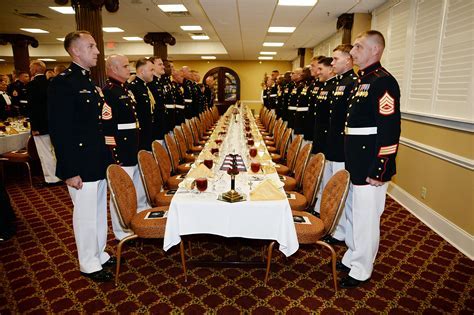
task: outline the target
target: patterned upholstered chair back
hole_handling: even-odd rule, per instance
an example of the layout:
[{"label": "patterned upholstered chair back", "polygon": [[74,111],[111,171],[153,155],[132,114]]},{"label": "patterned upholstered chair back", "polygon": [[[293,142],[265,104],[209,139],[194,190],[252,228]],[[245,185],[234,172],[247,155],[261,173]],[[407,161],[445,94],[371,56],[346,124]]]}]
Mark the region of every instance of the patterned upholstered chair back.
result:
[{"label": "patterned upholstered chair back", "polygon": [[284,134],[281,139],[279,149],[279,153],[283,160],[285,158],[287,151],[288,145],[289,145],[292,132],[293,129],[291,128],[287,128],[289,129],[286,129]]},{"label": "patterned upholstered chair back", "polygon": [[308,143],[301,149],[297,157],[297,160],[295,164],[295,179],[297,183],[297,188],[300,188],[303,180],[304,174],[305,169],[309,159],[312,147],[312,144]]},{"label": "patterned upholstered chair back", "polygon": [[323,172],[325,163],[325,157],[323,153],[319,153],[311,157],[305,169],[302,190],[305,197],[309,204],[309,208],[313,208],[316,200],[317,191],[321,182]]},{"label": "patterned upholstered chair back", "polygon": [[152,142],[152,150],[155,160],[159,166],[161,176],[164,182],[168,181],[169,176],[170,177],[172,169],[171,161],[169,156],[166,150],[161,144],[161,143],[156,140]]},{"label": "patterned upholstered chair back", "polygon": [[107,168],[107,180],[109,187],[112,200],[115,205],[121,226],[127,230],[130,230],[131,225],[130,224],[133,217],[137,211],[137,200],[135,188],[132,179],[119,165],[113,164]]},{"label": "patterned upholstered chair back", "polygon": [[321,199],[320,215],[321,219],[324,223],[326,234],[331,234],[337,223],[337,219],[341,216],[345,203],[349,188],[350,176],[347,170],[340,170],[333,175],[324,188]]},{"label": "patterned upholstered chair back", "polygon": [[166,134],[165,137],[165,141],[171,161],[173,172],[176,173],[177,171],[178,166],[180,162],[179,154],[177,146],[174,140],[170,134]]},{"label": "patterned upholstered chair back", "polygon": [[185,139],[183,134],[181,130],[177,127],[176,126],[173,130],[174,135],[178,148],[181,160],[182,159],[184,159],[187,153],[187,148]]},{"label": "patterned upholstered chair back", "polygon": [[291,173],[293,173],[297,155],[298,155],[302,143],[303,137],[302,135],[297,135],[293,140],[289,146],[288,148],[286,166],[289,168]]},{"label": "patterned upholstered chair back", "polygon": [[161,176],[159,167],[151,153],[142,149],[138,154],[138,162],[140,173],[144,186],[148,201],[151,204],[153,204],[154,196],[156,196],[161,192],[163,185],[162,177]]}]

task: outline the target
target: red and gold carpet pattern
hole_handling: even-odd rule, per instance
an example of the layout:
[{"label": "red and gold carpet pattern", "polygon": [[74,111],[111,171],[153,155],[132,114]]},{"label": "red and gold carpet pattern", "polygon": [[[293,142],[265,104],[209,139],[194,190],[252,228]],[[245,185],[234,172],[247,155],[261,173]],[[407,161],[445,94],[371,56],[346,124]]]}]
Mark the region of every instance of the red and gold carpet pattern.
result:
[{"label": "red and gold carpet pattern", "polygon": [[[436,234],[393,200],[389,198],[382,218],[381,243],[371,281],[355,289],[334,291],[327,252],[315,246],[304,247],[287,259],[277,250],[274,254],[270,278],[267,285],[263,284],[264,268],[218,268],[188,267],[188,282],[184,283],[178,248],[165,253],[161,250],[162,242],[158,240],[145,242],[142,250],[139,244],[126,245],[124,255],[126,262],[121,271],[119,287],[115,287],[113,283],[97,284],[81,276],[78,270],[75,244],[72,229],[72,205],[65,187],[31,188],[25,183],[8,185],[8,189],[18,220],[18,233],[13,239],[0,244],[0,314],[21,313],[117,313],[144,312],[156,314],[178,313],[193,314],[238,314],[242,313],[263,314],[279,313],[300,314],[310,313],[337,314],[355,313],[362,314],[392,314],[407,313],[430,314],[474,314],[474,263]],[[193,255],[217,256],[222,252],[219,244],[203,239],[193,244]],[[250,259],[261,259],[261,247],[244,246],[239,254]],[[109,252],[115,252],[116,244],[110,232]],[[345,246],[337,246],[338,258],[342,256]]]}]

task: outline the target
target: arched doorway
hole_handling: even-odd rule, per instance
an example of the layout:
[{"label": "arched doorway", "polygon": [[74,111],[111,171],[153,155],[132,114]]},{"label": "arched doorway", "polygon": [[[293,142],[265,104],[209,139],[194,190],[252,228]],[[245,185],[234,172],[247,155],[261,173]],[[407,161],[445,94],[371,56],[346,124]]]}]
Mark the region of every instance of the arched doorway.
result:
[{"label": "arched doorway", "polygon": [[236,72],[229,68],[225,67],[217,67],[208,71],[203,78],[203,82],[205,82],[206,78],[210,76],[214,77],[215,104],[218,106],[220,113],[223,113],[229,106],[233,104],[238,100],[240,100],[240,79]]}]

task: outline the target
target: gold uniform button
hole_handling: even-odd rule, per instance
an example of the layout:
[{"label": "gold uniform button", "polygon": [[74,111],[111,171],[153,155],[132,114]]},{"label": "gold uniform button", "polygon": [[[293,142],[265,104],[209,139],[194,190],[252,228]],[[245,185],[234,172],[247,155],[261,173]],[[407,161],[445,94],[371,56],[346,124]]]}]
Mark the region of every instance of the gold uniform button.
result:
[{"label": "gold uniform button", "polygon": [[124,137],[125,142],[127,139],[127,137]]},{"label": "gold uniform button", "polygon": [[88,103],[91,101],[88,99],[85,101]]},{"label": "gold uniform button", "polygon": [[362,149],[365,149],[366,147],[367,146],[362,146]]},{"label": "gold uniform button", "polygon": [[82,148],[83,144],[84,143],[79,143],[79,147],[80,145]]},{"label": "gold uniform button", "polygon": [[379,160],[383,163],[385,161],[383,159]]},{"label": "gold uniform button", "polygon": [[382,168],[378,168],[378,170],[382,170]]}]

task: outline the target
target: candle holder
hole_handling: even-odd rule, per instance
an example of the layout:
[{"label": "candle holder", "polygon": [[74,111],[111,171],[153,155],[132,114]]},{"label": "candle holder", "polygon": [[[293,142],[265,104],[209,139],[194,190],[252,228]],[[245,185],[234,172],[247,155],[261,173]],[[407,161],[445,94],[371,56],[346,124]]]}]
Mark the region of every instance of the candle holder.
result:
[{"label": "candle holder", "polygon": [[239,173],[239,171],[235,165],[233,167],[227,170],[227,172],[231,177],[231,189],[228,191],[222,194],[218,197],[219,200],[231,203],[238,202],[246,200],[245,195],[243,195],[239,193],[235,190],[235,178]]}]

